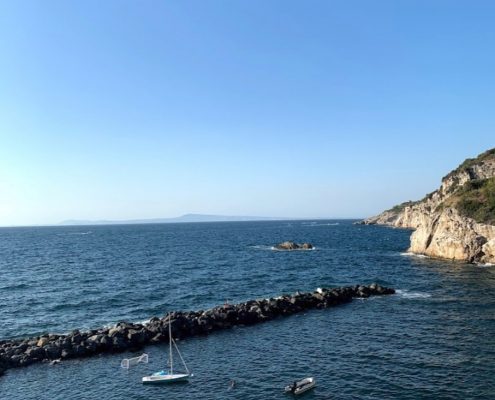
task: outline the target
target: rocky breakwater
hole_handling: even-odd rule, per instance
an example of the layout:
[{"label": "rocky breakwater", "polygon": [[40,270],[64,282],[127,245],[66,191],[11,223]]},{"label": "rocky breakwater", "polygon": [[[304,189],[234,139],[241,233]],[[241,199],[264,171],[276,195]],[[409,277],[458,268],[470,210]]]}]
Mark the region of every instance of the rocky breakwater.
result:
[{"label": "rocky breakwater", "polygon": [[291,241],[286,241],[277,245],[273,247],[278,250],[310,250],[314,249],[314,246],[310,243],[303,243],[299,244]]},{"label": "rocky breakwater", "polygon": [[361,221],[362,224],[370,225],[374,224],[413,229],[409,251],[414,253],[423,254],[433,257],[471,262],[495,263],[495,149],[491,149],[472,159],[468,159],[442,179],[442,183],[439,189],[427,195],[421,201],[409,201],[396,206],[376,216]]},{"label": "rocky breakwater", "polygon": [[395,293],[394,289],[383,287],[377,284],[366,286],[361,285],[328,289],[318,288],[314,293],[298,293],[265,299],[253,300],[238,304],[226,304],[207,310],[180,312],[172,312],[163,318],[153,317],[147,323],[139,324],[120,322],[115,327],[95,329],[83,332],[75,330],[65,335],[47,334],[31,338],[0,341],[0,376],[7,368],[23,367],[38,362],[51,362],[100,354],[121,352],[127,350],[138,350],[146,345],[168,341],[168,324],[171,324],[172,337],[183,338],[207,334],[234,326],[249,325],[268,321],[281,316],[286,316],[310,309],[330,307],[349,302],[354,298],[365,298],[375,295],[385,295]]}]

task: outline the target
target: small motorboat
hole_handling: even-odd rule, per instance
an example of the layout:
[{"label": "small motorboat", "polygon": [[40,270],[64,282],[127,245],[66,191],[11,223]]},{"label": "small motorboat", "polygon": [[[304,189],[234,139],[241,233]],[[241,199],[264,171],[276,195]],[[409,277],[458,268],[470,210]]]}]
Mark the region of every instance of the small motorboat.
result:
[{"label": "small motorboat", "polygon": [[295,395],[298,395],[303,393],[315,387],[316,383],[316,381],[313,377],[309,377],[298,381],[296,381],[292,384],[285,387],[285,393],[291,393]]}]

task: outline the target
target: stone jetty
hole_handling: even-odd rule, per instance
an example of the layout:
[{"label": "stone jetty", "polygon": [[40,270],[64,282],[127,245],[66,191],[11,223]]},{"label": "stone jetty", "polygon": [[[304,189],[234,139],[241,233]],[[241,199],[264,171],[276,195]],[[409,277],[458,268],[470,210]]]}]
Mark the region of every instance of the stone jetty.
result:
[{"label": "stone jetty", "polygon": [[[0,375],[9,368],[23,367],[38,362],[57,362],[62,360],[92,356],[99,354],[138,350],[146,345],[167,342],[169,318],[166,316],[162,318],[154,317],[142,325],[123,321],[111,328],[103,328],[86,331],[75,330],[67,334],[46,334],[26,339],[0,340]],[[396,293],[394,289],[383,287],[377,284],[366,286],[359,285],[328,289],[318,288],[314,293],[298,293],[265,299],[251,300],[238,304],[226,304],[206,310],[181,312],[177,311],[169,313],[173,338],[183,338],[206,334],[236,326],[250,325],[271,320],[278,317],[290,315],[310,309],[330,307],[349,302],[354,298],[366,298],[373,295],[384,295]]]}]

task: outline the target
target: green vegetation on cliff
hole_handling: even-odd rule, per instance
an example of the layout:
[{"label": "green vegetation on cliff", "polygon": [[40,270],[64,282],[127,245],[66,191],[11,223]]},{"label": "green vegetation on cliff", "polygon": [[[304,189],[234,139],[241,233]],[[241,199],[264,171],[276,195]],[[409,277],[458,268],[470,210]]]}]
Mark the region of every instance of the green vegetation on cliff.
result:
[{"label": "green vegetation on cliff", "polygon": [[441,179],[443,181],[452,176],[460,172],[465,171],[477,164],[482,164],[486,161],[495,159],[495,147],[482,153],[475,158],[469,158],[467,159],[455,169]]},{"label": "green vegetation on cliff", "polygon": [[[428,194],[422,199],[418,201],[408,201],[395,206],[372,218],[367,219],[365,223],[374,223],[401,226],[416,227],[424,217],[433,217],[432,213],[439,214],[449,207],[457,210],[461,216],[472,219],[479,223],[490,225],[495,225],[495,147],[482,153],[475,158],[468,158],[455,169],[442,179],[442,186],[437,190]],[[408,213],[404,212],[407,207],[411,207]]]},{"label": "green vegetation on cliff", "polygon": [[459,211],[461,215],[471,218],[480,223],[495,225],[495,177],[487,179],[479,180],[473,180],[458,188],[454,195],[445,202],[445,206],[453,206]]},{"label": "green vegetation on cliff", "polygon": [[402,212],[406,207],[411,206],[412,206],[418,203],[418,201],[407,201],[395,206],[392,208],[388,210],[385,210],[391,212],[398,213]]}]

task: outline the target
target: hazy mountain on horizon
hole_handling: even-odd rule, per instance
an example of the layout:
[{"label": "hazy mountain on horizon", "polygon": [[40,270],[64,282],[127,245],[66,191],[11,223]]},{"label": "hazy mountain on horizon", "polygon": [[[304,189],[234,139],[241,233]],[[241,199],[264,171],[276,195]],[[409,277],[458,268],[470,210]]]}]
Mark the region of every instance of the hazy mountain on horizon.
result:
[{"label": "hazy mountain on horizon", "polygon": [[59,223],[59,225],[102,225],[125,224],[170,223],[203,222],[219,222],[252,221],[268,221],[283,220],[288,218],[263,217],[253,216],[228,216],[220,215],[198,214],[185,214],[179,217],[165,218],[139,219],[125,220],[66,220]]}]

